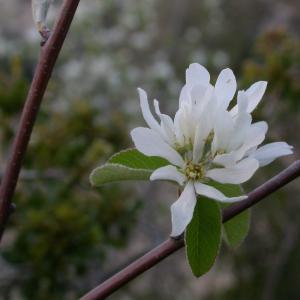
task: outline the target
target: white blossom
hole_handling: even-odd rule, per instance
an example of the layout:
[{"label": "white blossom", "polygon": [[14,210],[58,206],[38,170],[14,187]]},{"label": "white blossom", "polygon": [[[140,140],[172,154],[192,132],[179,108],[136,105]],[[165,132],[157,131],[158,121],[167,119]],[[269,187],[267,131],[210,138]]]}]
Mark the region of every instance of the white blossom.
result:
[{"label": "white blossom", "polygon": [[142,114],[149,128],[139,127],[132,130],[131,134],[134,144],[139,151],[148,156],[158,156],[166,159],[171,164],[153,171],[150,180],[170,180],[175,182],[183,188],[181,195],[171,206],[172,228],[171,237],[181,235],[192,218],[198,195],[207,197],[217,201],[229,203],[247,199],[246,195],[235,197],[228,197],[214,187],[210,183],[214,181],[224,184],[240,184],[249,180],[260,166],[264,166],[281,156],[292,154],[292,147],[284,142],[271,143],[261,147],[258,146],[264,141],[268,127],[265,121],[252,123],[251,113],[260,102],[266,89],[267,82],[262,81],[254,83],[248,90],[237,92],[237,103],[232,109],[228,110],[229,105],[234,97],[237,85],[233,71],[227,68],[220,73],[214,86],[210,82],[210,73],[200,64],[192,63],[186,71],[186,82],[180,93],[178,110],[175,115],[174,120],[168,115],[161,113],[158,100],[154,100],[154,108],[157,118],[151,113],[146,93],[143,89],[138,89]]}]

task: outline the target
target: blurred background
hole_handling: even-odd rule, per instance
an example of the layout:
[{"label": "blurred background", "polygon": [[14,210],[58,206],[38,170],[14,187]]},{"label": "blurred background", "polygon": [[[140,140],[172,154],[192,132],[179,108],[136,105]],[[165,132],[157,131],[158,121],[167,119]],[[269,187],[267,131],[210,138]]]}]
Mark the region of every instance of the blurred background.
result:
[{"label": "blurred background", "polygon": [[[73,24],[49,85],[28,150],[14,201],[18,206],[5,234],[0,254],[0,300],[29,300],[77,299],[87,291],[112,274],[164,240],[170,232],[170,218],[169,207],[176,197],[176,189],[168,184],[143,182],[109,185],[99,189],[91,188],[87,178],[92,169],[105,161],[112,153],[132,145],[128,135],[131,128],[144,124],[139,108],[136,87],[143,87],[151,97],[159,99],[163,111],[173,114],[177,106],[179,92],[184,82],[184,71],[191,62],[199,62],[209,69],[214,80],[222,68],[230,66],[237,75],[240,89],[246,88],[255,81],[266,79],[269,83],[267,92],[254,117],[267,120],[270,126],[268,141],[283,140],[295,147],[295,155],[281,159],[261,170],[244,188],[249,191],[280,171],[299,156],[300,148],[299,130],[300,126],[300,2],[296,0],[164,0],[114,0],[108,1],[86,0],[81,2]],[[248,237],[238,250],[230,250],[224,245],[217,263],[208,274],[199,279],[193,278],[185,259],[185,252],[181,250],[111,296],[111,300],[190,299],[239,299],[243,300],[300,299],[300,198],[299,180],[284,188],[255,207],[252,212],[252,225]],[[29,0],[0,0],[0,173],[1,177],[39,53],[39,36],[34,27],[31,16],[31,4]],[[55,1],[50,13],[50,27],[57,14],[62,1]]]}]

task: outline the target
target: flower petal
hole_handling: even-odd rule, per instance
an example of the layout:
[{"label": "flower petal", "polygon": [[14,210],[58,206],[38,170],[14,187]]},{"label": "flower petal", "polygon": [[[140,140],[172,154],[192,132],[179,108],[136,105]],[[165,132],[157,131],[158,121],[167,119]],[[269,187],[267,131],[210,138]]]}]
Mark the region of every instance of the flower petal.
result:
[{"label": "flower petal", "polygon": [[199,122],[199,123],[196,128],[195,133],[193,148],[193,161],[194,163],[198,163],[202,155],[206,140],[212,128],[211,127],[211,123],[208,118],[209,118],[209,114],[208,114],[203,113]]},{"label": "flower petal", "polygon": [[191,98],[189,90],[187,86],[188,85],[184,85],[182,89],[181,90],[179,98],[179,107],[184,103],[191,103]]},{"label": "flower petal", "polygon": [[245,141],[243,145],[236,151],[236,160],[239,160],[243,158],[246,154],[248,150],[259,145],[264,141],[266,133],[268,129],[268,125],[265,121],[261,121],[259,122],[253,123],[245,136]]},{"label": "flower petal", "polygon": [[259,167],[259,164],[257,160],[252,158],[246,158],[241,161],[237,163],[234,167],[224,168],[217,168],[207,171],[206,176],[218,182],[222,183],[226,183],[239,184],[244,182],[250,179],[255,172]]},{"label": "flower petal", "polygon": [[252,157],[258,160],[260,167],[264,166],[272,162],[279,157],[288,155],[293,154],[292,147],[293,149],[293,147],[284,142],[273,142],[275,143],[270,143],[263,146],[259,148],[253,153],[252,153],[250,157]]},{"label": "flower petal", "polygon": [[177,143],[181,146],[183,146],[185,142],[184,132],[183,131],[183,127],[182,125],[184,121],[183,119],[184,117],[182,108],[178,108],[180,109],[176,112],[174,119],[174,126],[176,138]]},{"label": "flower petal", "polygon": [[246,199],[247,197],[246,195],[235,197],[227,197],[221,192],[215,188],[211,186],[198,182],[194,184],[195,186],[196,193],[199,195],[203,195],[204,196],[221,202],[230,203],[240,201]]},{"label": "flower petal", "polygon": [[248,98],[244,90],[240,91],[238,91],[237,99],[237,103],[230,111],[231,116],[234,118],[238,113],[247,111],[248,105]]},{"label": "flower petal", "polygon": [[172,224],[172,228],[171,237],[176,237],[183,233],[185,229],[192,219],[195,206],[197,200],[195,191],[193,183],[189,182],[184,189],[180,196],[178,200],[172,204],[171,209]]},{"label": "flower petal", "polygon": [[229,151],[237,149],[243,145],[248,133],[251,129],[251,126],[252,118],[250,114],[246,112],[239,112],[234,121],[234,127],[232,133],[232,135],[228,144],[228,149]]},{"label": "flower petal", "polygon": [[205,97],[206,92],[207,88],[208,87],[201,84],[200,84],[192,87],[190,93],[192,101],[192,104],[196,105],[200,105],[202,101]]},{"label": "flower petal", "polygon": [[131,136],[134,143],[137,149],[144,154],[148,156],[157,156],[162,157],[166,159],[173,164],[181,167],[184,165],[184,161],[177,151],[176,151],[167,144],[157,132],[151,129],[142,127],[138,127],[131,131]]},{"label": "flower petal", "polygon": [[247,112],[248,104],[248,98],[245,92],[243,91],[239,91],[238,94],[237,99],[237,103],[238,111],[239,113],[246,112]]},{"label": "flower petal", "polygon": [[230,167],[234,166],[237,160],[236,161],[236,157],[235,152],[231,152],[229,153],[219,154],[215,156],[214,160],[213,158],[213,163],[219,165],[226,167]]},{"label": "flower petal", "polygon": [[183,185],[186,179],[184,175],[180,172],[177,169],[177,168],[171,165],[168,165],[155,170],[151,175],[150,178],[150,180],[168,180],[177,182],[179,185]]},{"label": "flower petal", "polygon": [[149,127],[152,129],[157,131],[158,132],[162,131],[161,130],[159,124],[155,118],[153,116],[150,109],[146,92],[143,89],[139,88],[138,87],[138,91],[140,98],[140,104],[142,112],[144,119]]},{"label": "flower petal", "polygon": [[207,86],[209,83],[210,79],[210,75],[206,68],[201,65],[197,63],[193,63],[187,68],[186,73],[186,84],[190,91],[191,91],[193,87],[198,85]]},{"label": "flower petal", "polygon": [[251,144],[251,146],[255,146],[258,145],[263,142],[264,139],[268,129],[268,125],[267,122],[263,121],[261,121],[252,124],[249,132],[247,136],[248,141],[249,139],[249,144]]},{"label": "flower petal", "polygon": [[[267,86],[267,82],[265,81],[259,81],[250,86],[246,91],[239,91],[238,94],[238,102],[239,102],[239,97],[243,97],[247,102],[247,106],[246,108],[248,113],[250,113],[254,110],[261,100],[265,92]],[[243,109],[245,105],[245,103],[237,103],[239,104],[233,107],[230,111],[231,115],[234,116],[240,111],[240,104],[243,104]]]},{"label": "flower petal", "polygon": [[164,137],[168,142],[169,144],[174,145],[175,145],[176,141],[175,130],[174,126],[173,121],[170,116],[161,113],[159,107],[159,103],[155,98],[154,100],[154,105],[156,114],[157,114],[161,121],[161,131]]},{"label": "flower petal", "polygon": [[267,84],[267,82],[265,81],[259,81],[250,86],[245,92],[249,100],[248,99],[248,104],[247,111],[250,113],[254,110],[261,100],[266,90]]},{"label": "flower petal", "polygon": [[229,112],[222,109],[218,111],[216,116],[214,128],[214,138],[212,144],[212,149],[213,155],[216,151],[221,150],[227,150],[230,141],[233,135],[234,123],[231,116]]},{"label": "flower petal", "polygon": [[180,106],[184,103],[192,104],[192,98],[195,99],[193,100],[202,98],[209,83],[210,79],[210,75],[206,68],[201,65],[197,63],[193,63],[187,68],[186,73],[186,83],[183,87],[180,94],[179,101],[179,106]]},{"label": "flower petal", "polygon": [[226,110],[235,93],[237,85],[235,76],[234,75],[231,69],[227,68],[223,70],[222,70],[217,79],[215,86],[215,92],[219,102],[221,106]]},{"label": "flower petal", "polygon": [[179,144],[183,146],[187,143],[194,138],[195,126],[195,122],[193,122],[193,119],[191,115],[192,113],[192,106],[188,104],[184,103],[175,114],[174,123],[174,124],[176,139]]}]

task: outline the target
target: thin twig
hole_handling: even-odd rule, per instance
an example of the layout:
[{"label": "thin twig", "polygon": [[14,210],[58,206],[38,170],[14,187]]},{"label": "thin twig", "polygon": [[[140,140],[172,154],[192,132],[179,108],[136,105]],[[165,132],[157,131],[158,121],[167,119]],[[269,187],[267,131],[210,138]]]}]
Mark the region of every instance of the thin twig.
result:
[{"label": "thin twig", "polygon": [[[184,246],[184,242],[183,239],[176,240],[172,239],[169,239],[164,242],[116,274],[82,297],[81,300],[100,300],[105,298],[142,273],[154,266],[167,257]],[[254,205],[296,178],[300,176],[300,160],[298,160],[277,175],[249,193],[247,199],[228,208],[223,211],[223,222],[227,221],[248,208]]]},{"label": "thin twig", "polygon": [[31,85],[23,110],[21,118],[11,151],[11,155],[9,159],[4,173],[4,177],[1,185],[0,194],[0,242],[6,224],[9,218],[11,210],[11,200],[13,196],[18,179],[22,163],[36,118],[43,97],[54,66],[63,44],[73,18],[80,0],[65,0],[61,10],[60,15],[48,40],[42,48],[40,58]]}]

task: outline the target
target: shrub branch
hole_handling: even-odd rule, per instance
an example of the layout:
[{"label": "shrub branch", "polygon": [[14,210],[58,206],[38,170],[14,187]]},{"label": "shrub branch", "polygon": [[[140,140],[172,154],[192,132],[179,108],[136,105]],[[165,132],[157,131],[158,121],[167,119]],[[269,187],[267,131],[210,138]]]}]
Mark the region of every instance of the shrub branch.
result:
[{"label": "shrub branch", "polygon": [[[81,300],[99,300],[104,299],[136,277],[154,266],[167,257],[184,246],[184,242],[183,237],[177,240],[169,238],[161,244],[141,257],[101,284],[82,297]],[[231,206],[223,211],[223,223],[254,205],[290,182],[300,176],[300,160],[296,161],[287,168],[266,182],[249,193],[247,199]]]},{"label": "shrub branch", "polygon": [[0,242],[4,231],[5,227],[10,215],[13,210],[12,199],[18,179],[22,164],[30,138],[37,114],[55,64],[69,29],[80,0],[64,0],[59,16],[52,32],[48,40],[41,49],[41,53],[28,94],[22,113],[18,128],[12,147],[10,156],[5,169],[0,191]]}]

